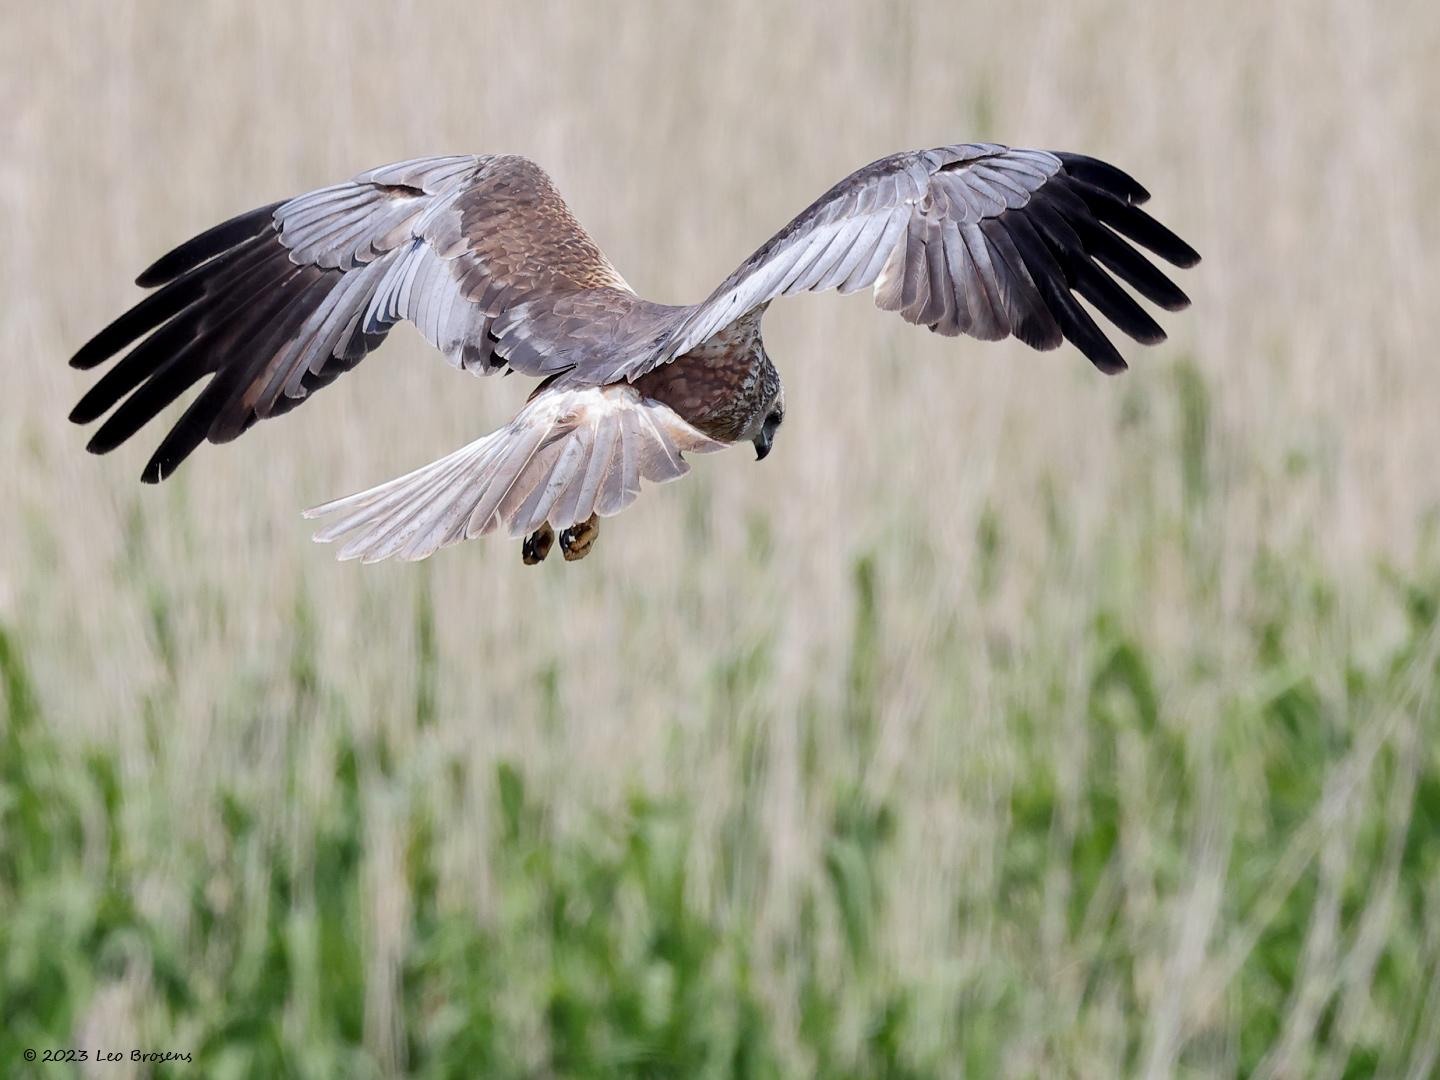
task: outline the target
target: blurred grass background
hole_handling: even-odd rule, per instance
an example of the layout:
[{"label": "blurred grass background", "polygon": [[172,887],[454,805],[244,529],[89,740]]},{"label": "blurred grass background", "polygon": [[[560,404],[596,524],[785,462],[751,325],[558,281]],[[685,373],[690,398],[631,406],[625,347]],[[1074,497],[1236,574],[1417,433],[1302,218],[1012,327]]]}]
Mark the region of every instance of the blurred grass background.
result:
[{"label": "blurred grass background", "polygon": [[[1440,431],[1431,321],[1440,281],[1438,10],[1423,2],[1170,5],[757,0],[735,4],[7,3],[0,47],[3,346],[11,389],[0,423],[0,686],[0,1075],[25,1075],[24,1047],[188,1049],[196,1063],[154,1069],[161,1076],[1432,1076],[1440,1059]],[[1122,379],[1102,379],[1076,354],[934,338],[873,310],[867,297],[798,299],[771,310],[766,342],[788,382],[788,423],[763,468],[739,453],[710,459],[614,521],[586,563],[523,568],[516,543],[464,544],[421,566],[342,567],[310,543],[298,509],[398,474],[501,424],[528,391],[522,380],[464,382],[408,331],[301,411],[196,457],[161,489],[136,482],[155,435],[96,460],[63,417],[90,380],[63,361],[139,293],[127,281],[163,249],[234,212],[416,154],[508,150],[540,160],[628,280],[659,301],[696,300],[788,217],[853,167],[900,148],[980,138],[1093,153],[1133,171],[1155,194],[1154,211],[1206,256],[1181,282],[1196,302]],[[129,1062],[93,1075],[149,1075]]]}]

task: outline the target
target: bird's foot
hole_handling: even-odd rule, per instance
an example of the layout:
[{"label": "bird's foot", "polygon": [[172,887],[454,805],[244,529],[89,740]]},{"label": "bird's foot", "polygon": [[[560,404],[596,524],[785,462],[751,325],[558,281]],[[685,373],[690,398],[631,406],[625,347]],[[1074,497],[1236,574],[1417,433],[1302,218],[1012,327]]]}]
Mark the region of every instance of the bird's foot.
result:
[{"label": "bird's foot", "polygon": [[570,527],[561,532],[559,539],[562,552],[566,561],[572,561],[584,558],[590,551],[598,535],[599,529],[598,517],[593,514],[588,520]]},{"label": "bird's foot", "polygon": [[523,542],[522,551],[522,557],[525,565],[535,565],[543,561],[549,553],[555,540],[555,534],[550,524],[546,522]]}]

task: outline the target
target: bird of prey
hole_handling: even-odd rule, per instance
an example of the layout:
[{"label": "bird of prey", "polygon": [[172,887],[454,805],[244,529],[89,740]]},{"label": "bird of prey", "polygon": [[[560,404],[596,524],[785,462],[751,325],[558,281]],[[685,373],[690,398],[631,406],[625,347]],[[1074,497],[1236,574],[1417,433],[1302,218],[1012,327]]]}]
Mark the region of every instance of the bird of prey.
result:
[{"label": "bird of prey", "polygon": [[522,156],[435,156],[375,168],[348,181],[241,214],[179,245],[140,274],[136,284],[156,290],[84,344],[70,363],[88,370],[129,349],[81,398],[70,419],[88,424],[115,408],[87,445],[96,454],[115,449],[203,377],[210,379],[162,440],[141,476],[151,484],[169,476],[202,441],[229,442],[259,420],[287,412],[375,350],[396,323],[407,319],[457,368],[478,376],[513,371],[542,380],[508,425],[405,476],[306,512],[331,519],[315,539],[343,541],[340,558],[419,559],[458,541],[500,531],[521,540],[525,563],[544,560],[557,535],[566,560],[587,555],[603,518],[628,507],[645,481],[672,481],[690,469],[684,457],[749,442],[764,459],[785,416],[785,390],[761,339],[761,318],[774,298],[795,293],[872,288],[876,304],[934,332],[993,340],[1011,335],[1041,351],[1069,341],[1105,374],[1125,370],[1125,361],[1076,296],[1139,343],[1159,343],[1165,332],[1115,278],[1161,308],[1178,311],[1189,300],[1134,244],[1181,268],[1198,262],[1195,250],[1139,208],[1149,193],[1127,173],[1086,155],[962,143],[883,157],[841,180],[766,242],[699,304],[672,307],[638,297],[573,216],[544,170]]}]

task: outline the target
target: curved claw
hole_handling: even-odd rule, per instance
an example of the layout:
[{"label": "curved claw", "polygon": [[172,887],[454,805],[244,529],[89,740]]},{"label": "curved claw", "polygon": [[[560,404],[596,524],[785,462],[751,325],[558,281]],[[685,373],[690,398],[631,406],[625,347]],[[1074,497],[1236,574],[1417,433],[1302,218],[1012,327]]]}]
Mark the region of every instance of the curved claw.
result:
[{"label": "curved claw", "polygon": [[525,565],[535,565],[543,561],[551,550],[555,537],[553,529],[547,522],[524,540],[522,547],[522,557]]},{"label": "curved claw", "polygon": [[570,527],[561,532],[559,540],[563,556],[566,561],[573,561],[586,557],[598,536],[599,528],[598,516],[592,514],[587,521]]}]

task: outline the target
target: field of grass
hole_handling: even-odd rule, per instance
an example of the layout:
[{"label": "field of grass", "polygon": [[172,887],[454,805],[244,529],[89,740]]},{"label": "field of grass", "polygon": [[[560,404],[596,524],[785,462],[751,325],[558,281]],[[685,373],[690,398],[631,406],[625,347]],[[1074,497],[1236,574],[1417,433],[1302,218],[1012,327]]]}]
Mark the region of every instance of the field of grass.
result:
[{"label": "field of grass", "polygon": [[[929,2],[793,4],[87,3],[10,5],[0,47],[6,153],[0,159],[0,335],[10,386],[0,437],[0,1076],[1432,1077],[1440,1068],[1440,381],[1429,317],[1440,289],[1440,12],[1421,2],[1168,5]],[[517,544],[473,542],[420,565],[342,566],[310,542],[299,509],[399,474],[501,424],[525,396],[524,380],[466,381],[407,331],[303,409],[196,457],[159,489],[137,483],[150,441],[95,459],[64,415],[89,382],[64,359],[139,293],[127,280],[169,245],[234,212],[419,153],[515,151],[539,160],[636,290],[663,301],[698,299],[775,228],[851,168],[899,148],[978,138],[1089,152],[1131,169],[1154,193],[1153,211],[1206,256],[1181,282],[1195,302],[1121,379],[1102,378],[1077,353],[933,338],[856,298],[805,297],[771,309],[765,339],[787,382],[787,423],[763,466],[743,452],[700,459],[685,482],[652,491],[606,529],[585,563],[522,567]],[[24,1050],[88,1049],[86,1065],[26,1065]],[[134,1050],[188,1052],[190,1063],[131,1062]]]}]

